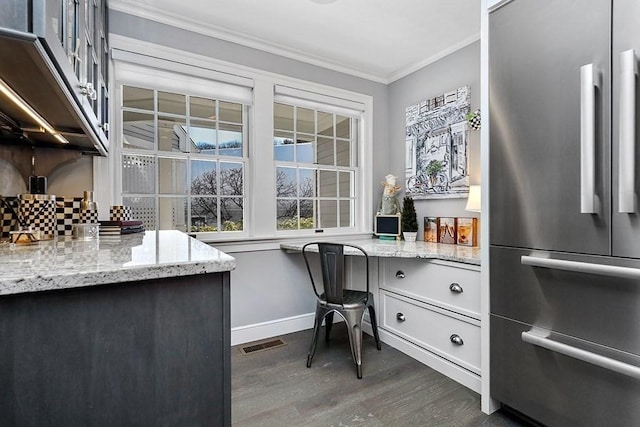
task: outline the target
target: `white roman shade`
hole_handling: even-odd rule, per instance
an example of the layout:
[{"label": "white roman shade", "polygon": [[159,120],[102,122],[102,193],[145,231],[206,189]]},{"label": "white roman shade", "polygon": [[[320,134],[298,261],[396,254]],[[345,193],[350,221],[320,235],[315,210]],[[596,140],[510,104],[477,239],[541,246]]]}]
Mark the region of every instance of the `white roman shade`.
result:
[{"label": "white roman shade", "polygon": [[[145,87],[152,83],[154,87],[164,86],[195,95],[210,96],[213,92],[217,98],[249,105],[253,103],[253,89],[254,83],[253,79],[209,69],[201,66],[185,64],[129,51],[113,48],[112,56],[116,64],[115,70],[116,76],[116,81],[126,80],[128,84],[138,84]],[[176,73],[180,74],[181,78],[176,80]]]},{"label": "white roman shade", "polygon": [[274,98],[275,102],[290,104],[294,104],[301,107],[316,109],[345,116],[359,118],[365,110],[364,103],[344,98],[322,94],[281,85],[275,85],[274,90]]}]

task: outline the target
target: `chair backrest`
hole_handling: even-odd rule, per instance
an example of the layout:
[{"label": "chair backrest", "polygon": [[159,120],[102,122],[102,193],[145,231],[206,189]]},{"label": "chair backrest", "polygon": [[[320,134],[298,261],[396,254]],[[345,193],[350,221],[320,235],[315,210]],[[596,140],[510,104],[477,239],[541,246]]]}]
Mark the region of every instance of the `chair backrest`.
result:
[{"label": "chair backrest", "polygon": [[320,296],[317,291],[315,284],[314,279],[307,256],[307,247],[311,245],[317,245],[320,257],[320,261],[323,283],[324,297],[328,303],[337,304],[343,304],[343,292],[345,284],[345,262],[344,247],[346,246],[354,248],[360,251],[365,256],[366,262],[366,289],[368,298],[369,286],[369,262],[367,253],[358,246],[340,243],[322,242],[310,242],[303,246],[302,251],[304,258],[314,291],[319,298]]}]

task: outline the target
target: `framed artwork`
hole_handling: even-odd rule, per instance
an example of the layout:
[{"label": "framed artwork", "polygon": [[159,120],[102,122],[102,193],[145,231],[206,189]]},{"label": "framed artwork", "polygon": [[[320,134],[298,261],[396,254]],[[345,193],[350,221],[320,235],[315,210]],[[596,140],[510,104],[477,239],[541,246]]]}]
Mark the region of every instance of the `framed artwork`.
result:
[{"label": "framed artwork", "polygon": [[424,241],[427,242],[438,243],[438,221],[437,217],[424,217]]},{"label": "framed artwork", "polygon": [[438,243],[453,244],[457,243],[456,228],[456,218],[450,217],[438,217]]},{"label": "framed artwork", "polygon": [[477,240],[478,229],[477,222],[477,218],[457,218],[457,234],[457,245],[469,246],[474,247],[478,245]]},{"label": "framed artwork", "polygon": [[374,234],[379,237],[387,237],[398,238],[401,234],[401,214],[390,215],[386,215],[378,214],[375,217]]},{"label": "framed artwork", "polygon": [[444,198],[462,198],[467,196],[469,185],[467,139],[468,139],[467,116],[470,110],[470,95],[469,86],[464,86],[457,89],[410,106],[406,108],[406,156],[405,160],[406,192],[415,199]]}]

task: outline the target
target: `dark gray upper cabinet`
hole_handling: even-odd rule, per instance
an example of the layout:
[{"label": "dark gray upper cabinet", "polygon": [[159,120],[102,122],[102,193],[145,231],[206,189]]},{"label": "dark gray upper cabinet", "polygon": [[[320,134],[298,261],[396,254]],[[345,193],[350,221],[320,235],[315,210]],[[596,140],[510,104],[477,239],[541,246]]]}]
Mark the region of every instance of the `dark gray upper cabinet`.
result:
[{"label": "dark gray upper cabinet", "polygon": [[0,94],[0,142],[30,142],[35,145],[56,146],[81,150],[88,153],[105,155],[108,151],[108,99],[108,55],[107,0],[9,0],[0,10],[0,78],[70,143],[62,145],[50,132],[42,131],[42,126],[31,116],[23,111],[7,98],[6,94]]}]

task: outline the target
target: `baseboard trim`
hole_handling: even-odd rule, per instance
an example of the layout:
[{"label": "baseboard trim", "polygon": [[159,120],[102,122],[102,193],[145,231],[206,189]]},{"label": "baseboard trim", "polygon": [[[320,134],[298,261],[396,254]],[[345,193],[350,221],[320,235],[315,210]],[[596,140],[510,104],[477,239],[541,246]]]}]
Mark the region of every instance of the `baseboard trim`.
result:
[{"label": "baseboard trim", "polygon": [[407,341],[406,340],[391,333],[382,328],[378,328],[381,341],[408,355],[413,358],[478,393],[481,391],[481,377],[414,344]]},{"label": "baseboard trim", "polygon": [[[233,346],[249,342],[262,340],[282,335],[301,331],[313,328],[314,323],[315,313],[306,314],[255,324],[237,327],[231,329],[231,345]],[[363,331],[372,335],[370,326],[365,315],[365,320],[363,324]],[[345,320],[339,315],[334,315],[333,324],[343,322]]]},{"label": "baseboard trim", "polygon": [[231,346],[269,338],[313,328],[314,319],[315,313],[309,313],[301,315],[294,316],[261,323],[237,327],[231,329]]}]

